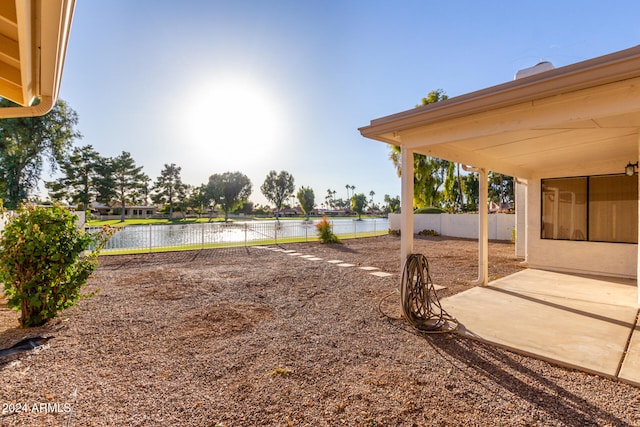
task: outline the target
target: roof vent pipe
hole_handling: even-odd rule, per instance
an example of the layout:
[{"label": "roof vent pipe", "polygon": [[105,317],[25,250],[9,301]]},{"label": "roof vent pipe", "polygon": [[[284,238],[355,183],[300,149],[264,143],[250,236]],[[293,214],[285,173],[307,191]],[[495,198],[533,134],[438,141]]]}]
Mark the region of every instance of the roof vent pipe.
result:
[{"label": "roof vent pipe", "polygon": [[532,67],[527,68],[517,71],[515,75],[514,80],[516,80],[533,75],[543,72],[551,70],[555,68],[551,62],[546,61],[542,61]]}]

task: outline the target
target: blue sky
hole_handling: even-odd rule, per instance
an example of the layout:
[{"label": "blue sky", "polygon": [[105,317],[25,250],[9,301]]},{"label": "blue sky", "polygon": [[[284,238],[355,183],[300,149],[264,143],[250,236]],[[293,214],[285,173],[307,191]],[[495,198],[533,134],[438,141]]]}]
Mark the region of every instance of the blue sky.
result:
[{"label": "blue sky", "polygon": [[266,203],[259,189],[269,170],[285,170],[294,175],[296,186],[312,186],[319,205],[329,189],[337,190],[337,197],[346,197],[345,185],[356,185],[356,192],[376,192],[375,201],[380,202],[385,194],[400,195],[400,184],[384,144],[362,138],[357,129],[375,118],[410,109],[431,90],[440,88],[452,97],[512,80],[516,71],[546,59],[559,67],[637,45],[640,38],[640,1],[527,2],[503,1],[307,1],[123,0],[95,1],[79,0],[76,7],[60,94],[80,116],[78,128],[84,136],[76,145],[91,144],[102,156],[115,156],[126,150],[154,181],[166,162],[181,165],[183,181],[194,186],[205,183],[213,172],[241,171],[253,181],[253,202]]}]

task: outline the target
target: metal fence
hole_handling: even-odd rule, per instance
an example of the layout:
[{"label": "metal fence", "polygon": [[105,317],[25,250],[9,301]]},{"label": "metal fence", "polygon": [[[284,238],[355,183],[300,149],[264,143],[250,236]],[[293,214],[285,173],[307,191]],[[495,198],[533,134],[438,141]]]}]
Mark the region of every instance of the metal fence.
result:
[{"label": "metal fence", "polygon": [[[306,221],[249,221],[247,222],[208,222],[174,225],[147,225],[122,227],[115,232],[101,253],[106,254],[122,254],[145,253],[178,250],[192,250],[209,248],[241,246],[318,241],[316,222]],[[337,220],[329,221],[335,234],[342,239],[365,237],[388,234],[388,219],[347,220]],[[90,227],[86,230],[91,231]]]}]

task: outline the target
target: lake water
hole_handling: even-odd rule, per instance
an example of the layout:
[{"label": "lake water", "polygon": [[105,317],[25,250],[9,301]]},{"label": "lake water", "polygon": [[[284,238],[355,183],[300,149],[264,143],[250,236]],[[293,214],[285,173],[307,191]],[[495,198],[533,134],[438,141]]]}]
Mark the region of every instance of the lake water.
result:
[{"label": "lake water", "polygon": [[[317,241],[317,232],[315,226],[318,221],[283,220],[279,222],[274,221],[218,222],[171,225],[155,225],[127,226],[115,233],[107,244],[106,251],[130,250],[134,249],[150,251],[160,248],[200,247],[202,248],[213,245],[236,244],[256,244],[295,239],[299,241]],[[373,233],[382,234],[388,232],[388,220],[384,218],[359,220],[347,219],[328,220],[332,225],[334,234],[344,237],[356,237],[364,234],[369,235]]]}]

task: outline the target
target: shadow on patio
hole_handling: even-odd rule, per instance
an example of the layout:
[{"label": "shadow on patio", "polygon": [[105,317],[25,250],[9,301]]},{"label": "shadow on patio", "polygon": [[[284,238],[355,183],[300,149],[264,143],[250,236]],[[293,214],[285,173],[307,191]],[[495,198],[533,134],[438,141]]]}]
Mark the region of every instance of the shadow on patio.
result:
[{"label": "shadow on patio", "polygon": [[640,386],[640,329],[637,322],[639,310],[635,281],[622,279],[575,275],[528,269],[495,281],[485,287],[477,287],[442,300],[442,304],[446,311],[460,321],[460,334],[558,364],[612,378]]}]

